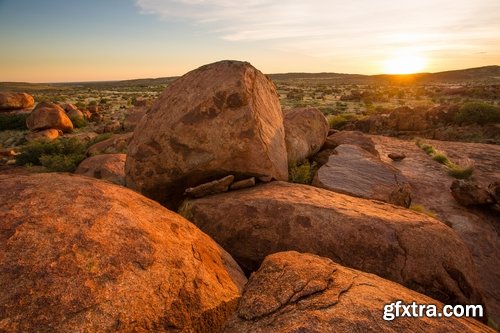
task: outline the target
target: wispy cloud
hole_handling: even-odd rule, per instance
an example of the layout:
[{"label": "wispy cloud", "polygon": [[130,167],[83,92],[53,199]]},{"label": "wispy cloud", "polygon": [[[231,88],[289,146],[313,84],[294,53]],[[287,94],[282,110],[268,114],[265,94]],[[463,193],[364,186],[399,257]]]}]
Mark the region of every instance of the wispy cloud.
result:
[{"label": "wispy cloud", "polygon": [[500,22],[498,15],[500,8],[500,0],[379,0],[375,1],[359,0],[308,0],[248,0],[241,2],[230,0],[135,0],[142,13],[155,15],[165,20],[180,20],[197,27],[202,31],[214,35],[223,40],[240,43],[262,41],[276,50],[311,57],[350,62],[364,57],[376,62],[404,49],[416,53],[435,55],[441,52],[449,55],[456,51],[463,55],[468,53],[487,52],[500,56]]},{"label": "wispy cloud", "polygon": [[449,28],[458,30],[469,25],[495,25],[498,30],[498,17],[496,13],[500,12],[500,0],[478,0],[474,1],[464,0],[379,0],[375,1],[357,0],[311,0],[307,1],[299,0],[248,0],[241,2],[230,0],[136,0],[137,6],[145,13],[154,14],[166,19],[180,19],[202,25],[210,31],[219,34],[221,38],[234,41],[261,40],[331,36],[350,39],[366,36],[381,36],[392,34],[417,31],[421,33],[446,31],[449,35],[454,33]]}]

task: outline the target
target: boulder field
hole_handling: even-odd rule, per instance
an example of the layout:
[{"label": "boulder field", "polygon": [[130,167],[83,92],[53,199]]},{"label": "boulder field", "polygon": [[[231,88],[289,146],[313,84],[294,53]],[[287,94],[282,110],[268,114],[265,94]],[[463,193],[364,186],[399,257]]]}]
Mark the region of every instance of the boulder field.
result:
[{"label": "boulder field", "polygon": [[137,125],[128,149],[126,164],[126,185],[169,207],[176,207],[186,189],[233,174],[237,180],[252,177],[268,176],[280,180],[286,180],[288,176],[283,116],[277,93],[272,81],[248,63],[236,61],[222,61],[201,67],[186,74],[170,84]]},{"label": "boulder field", "polygon": [[448,226],[426,215],[380,202],[357,198],[309,186],[282,182],[274,182],[247,189],[185,201],[178,211],[226,249],[247,273],[256,270],[267,255],[278,252],[292,250],[317,254],[329,258],[342,265],[376,274],[448,304],[482,304],[481,290],[477,273],[470,254],[464,243]]},{"label": "boulder field", "polygon": [[102,181],[80,176],[64,174],[35,174],[31,175],[0,175],[0,222],[0,332],[11,332],[218,332],[225,321],[234,311],[246,278],[229,254],[191,223],[156,203],[128,189]]},{"label": "boulder field", "polygon": [[[273,254],[266,257],[258,271],[252,275],[246,286],[236,312],[224,326],[223,333],[236,333],[313,332],[321,333],[356,332],[495,332],[472,318],[445,318],[411,317],[391,318],[396,312],[395,308],[389,309],[386,314],[383,306],[400,301],[407,305],[415,302],[419,304],[434,304],[440,312],[444,304],[394,283],[373,275],[344,267],[329,259],[310,254],[302,254],[291,251]],[[383,315],[392,320],[385,321]]]}]

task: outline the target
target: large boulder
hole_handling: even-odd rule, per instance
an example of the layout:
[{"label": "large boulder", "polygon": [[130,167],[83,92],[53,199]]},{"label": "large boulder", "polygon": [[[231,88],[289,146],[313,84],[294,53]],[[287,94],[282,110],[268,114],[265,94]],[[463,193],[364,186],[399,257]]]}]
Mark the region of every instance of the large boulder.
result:
[{"label": "large boulder", "polygon": [[411,203],[410,187],[407,181],[400,171],[389,164],[384,162],[361,148],[353,145],[342,144],[335,149],[336,153],[329,156],[328,162],[319,168],[312,182],[313,185],[333,191],[367,199],[373,199],[395,204],[400,206],[409,207]]},{"label": "large boulder", "polygon": [[[406,306],[413,303],[434,305],[440,313],[444,304],[399,285],[376,276],[344,267],[328,259],[309,254],[303,254],[295,252],[281,252],[267,257],[257,272],[251,276],[239,303],[237,311],[225,325],[223,333],[306,332],[331,333],[340,332],[495,332],[472,318],[435,318],[423,316],[418,317],[418,308],[415,316],[412,308],[409,313],[413,316],[395,317],[396,309],[394,304],[398,301]],[[399,307],[399,314],[404,313]]]},{"label": "large boulder", "polygon": [[370,137],[358,131],[339,131],[327,137],[322,150],[334,149],[340,145],[345,144],[354,145],[359,147],[374,155],[375,156],[379,156],[379,154],[375,147],[374,143]]},{"label": "large boulder", "polygon": [[71,121],[62,108],[58,105],[53,103],[45,102],[40,102],[35,108],[28,117],[26,121],[27,127],[32,131],[42,130],[47,129],[57,129],[62,131],[67,132],[73,129],[73,125]]},{"label": "large boulder", "polygon": [[34,103],[34,99],[31,95],[24,93],[0,92],[0,110],[13,110],[24,109],[33,107]]},{"label": "large boulder", "polygon": [[482,304],[477,274],[469,252],[459,237],[446,225],[428,216],[381,202],[357,198],[310,186],[280,182],[273,182],[251,188],[187,201],[181,206],[179,212],[211,236],[225,249],[229,252],[246,272],[256,271],[266,255],[278,252],[291,250],[313,253],[330,258],[340,264],[374,274],[401,284],[449,304],[460,303]]},{"label": "large boulder", "polygon": [[75,174],[79,174],[90,177],[106,180],[119,185],[125,185],[125,166],[126,154],[104,154],[92,156],[86,159],[81,162],[75,172]]},{"label": "large boulder", "polygon": [[329,127],[326,119],[322,113],[316,108],[295,108],[284,113],[284,120],[285,138],[288,160],[289,165],[300,162],[319,151],[325,142],[328,132]]},{"label": "large boulder", "polygon": [[284,180],[288,178],[287,158],[284,136],[283,117],[277,93],[272,81],[248,63],[236,61],[223,61],[199,67],[170,84],[137,126],[129,147],[126,164],[127,186],[137,190],[149,197],[170,207],[176,207],[185,189],[233,174],[237,180],[254,176],[271,176],[276,179]]},{"label": "large boulder", "polygon": [[174,331],[183,332],[217,332],[225,320],[233,311],[240,296],[240,290],[246,279],[232,258],[209,237],[183,218],[131,190],[102,181],[80,176],[53,173],[15,176],[0,175],[2,209],[0,209],[0,330],[6,332],[168,332]]}]

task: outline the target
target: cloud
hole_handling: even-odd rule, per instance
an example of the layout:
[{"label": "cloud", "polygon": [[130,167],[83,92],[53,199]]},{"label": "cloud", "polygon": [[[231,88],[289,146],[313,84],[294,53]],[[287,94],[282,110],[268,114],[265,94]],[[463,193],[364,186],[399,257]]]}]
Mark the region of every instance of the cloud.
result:
[{"label": "cloud", "polygon": [[375,1],[357,0],[280,0],[247,0],[240,2],[229,0],[135,0],[142,13],[156,15],[166,20],[181,20],[194,25],[225,40],[237,42],[254,41],[272,41],[276,48],[307,52],[307,49],[334,52],[342,52],[342,48],[411,47],[417,44],[424,49],[453,48],[454,43],[458,47],[465,43],[472,46],[497,40],[500,33],[500,22],[496,13],[500,12],[500,0],[379,0]]}]

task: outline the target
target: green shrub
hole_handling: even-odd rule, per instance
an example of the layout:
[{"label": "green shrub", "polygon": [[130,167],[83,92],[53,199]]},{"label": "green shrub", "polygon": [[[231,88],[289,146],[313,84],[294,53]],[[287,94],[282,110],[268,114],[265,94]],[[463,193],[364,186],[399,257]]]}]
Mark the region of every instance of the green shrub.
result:
[{"label": "green shrub", "polygon": [[410,209],[416,212],[422,213],[431,217],[436,218],[436,214],[428,209],[422,205],[418,204],[411,204]]},{"label": "green shrub", "polygon": [[425,144],[423,144],[421,145],[422,151],[423,149],[426,154],[431,155],[435,153],[435,151],[433,147],[429,145]]},{"label": "green shrub", "polygon": [[453,177],[459,179],[468,179],[472,176],[474,168],[473,166],[464,167],[451,163],[448,167],[449,169],[448,174]]},{"label": "green shrub", "polygon": [[45,167],[51,171],[58,172],[73,172],[77,168],[79,164],[85,157],[84,155],[74,154],[67,155],[59,154],[53,155],[43,155],[39,158],[41,165]]},{"label": "green shrub", "polygon": [[496,107],[493,105],[481,102],[470,102],[464,104],[456,114],[454,118],[455,122],[461,124],[470,124],[475,123],[481,125],[500,122],[500,108]]},{"label": "green shrub", "polygon": [[80,117],[69,117],[72,123],[75,128],[82,128],[87,126],[87,123],[85,119]]},{"label": "green shrub", "polygon": [[289,165],[289,181],[293,183],[307,184],[311,184],[315,173],[317,170],[317,166],[316,162],[311,163],[307,160],[299,164]]},{"label": "green shrub", "polygon": [[4,114],[0,114],[0,131],[11,130],[26,130],[27,128],[26,124],[26,120],[29,115],[30,114],[18,114],[12,115]]},{"label": "green shrub", "polygon": [[27,144],[21,150],[21,154],[16,157],[16,164],[21,165],[41,165],[52,171],[58,171],[71,172],[75,170],[78,165],[85,157],[85,147],[81,142],[74,138],[69,139],[60,139],[52,141],[42,140],[37,140]]},{"label": "green shrub", "polygon": [[441,164],[448,165],[450,162],[447,156],[444,154],[440,152],[436,151],[432,157],[433,160]]}]

